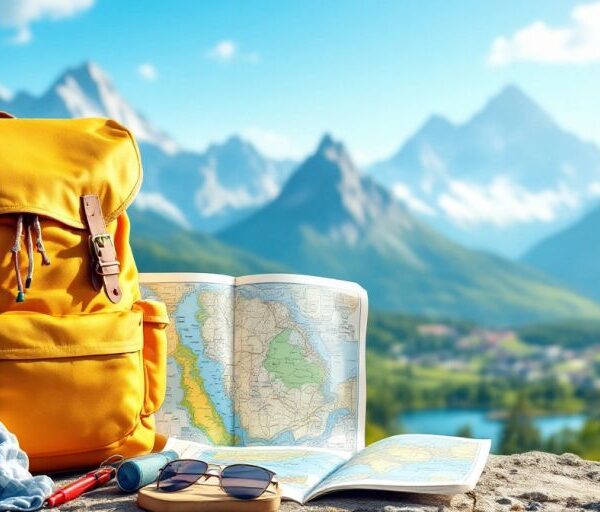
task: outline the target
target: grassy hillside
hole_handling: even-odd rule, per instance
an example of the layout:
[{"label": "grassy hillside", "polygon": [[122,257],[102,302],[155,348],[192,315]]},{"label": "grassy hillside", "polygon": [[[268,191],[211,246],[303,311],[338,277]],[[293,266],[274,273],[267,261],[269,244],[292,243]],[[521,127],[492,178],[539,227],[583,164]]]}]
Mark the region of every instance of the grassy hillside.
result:
[{"label": "grassy hillside", "polygon": [[207,235],[187,231],[167,221],[159,215],[147,211],[141,212],[132,207],[130,214],[132,225],[131,243],[139,270],[143,272],[199,272],[225,274],[237,276],[246,274],[280,272],[286,271],[283,266],[255,256],[243,250],[229,246]]},{"label": "grassy hillside", "polygon": [[600,207],[597,207],[572,226],[556,234],[545,239],[529,251],[524,257],[525,262],[540,269],[578,292],[600,301],[600,265],[598,259],[600,252]]},{"label": "grassy hillside", "polygon": [[411,312],[415,314],[467,319],[489,325],[512,325],[572,318],[600,318],[600,308],[596,302],[571,291],[539,272],[485,252],[468,250],[444,238],[428,227],[416,222],[413,226],[403,232],[396,226],[382,222],[352,247],[306,229],[300,233],[296,243],[297,251],[293,257],[282,262],[299,271],[359,281],[369,292],[372,304],[380,310]]}]

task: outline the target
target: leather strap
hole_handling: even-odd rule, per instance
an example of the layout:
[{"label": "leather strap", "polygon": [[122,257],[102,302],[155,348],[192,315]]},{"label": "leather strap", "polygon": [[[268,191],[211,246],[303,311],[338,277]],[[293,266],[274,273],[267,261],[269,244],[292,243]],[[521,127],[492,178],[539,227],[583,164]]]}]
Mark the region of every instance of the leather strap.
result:
[{"label": "leather strap", "polygon": [[92,284],[97,291],[103,286],[106,294],[111,302],[117,303],[121,300],[122,294],[118,279],[120,271],[120,264],[117,258],[116,250],[112,236],[107,233],[106,226],[98,195],[86,195],[81,197],[84,214],[90,235],[89,240],[92,268]]}]

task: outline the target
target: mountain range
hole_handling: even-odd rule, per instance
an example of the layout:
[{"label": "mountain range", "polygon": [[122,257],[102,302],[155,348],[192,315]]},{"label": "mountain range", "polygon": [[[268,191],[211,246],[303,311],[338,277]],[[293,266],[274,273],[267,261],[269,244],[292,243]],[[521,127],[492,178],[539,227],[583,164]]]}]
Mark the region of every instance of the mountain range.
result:
[{"label": "mountain range", "polygon": [[467,237],[470,245],[486,245],[502,251],[502,244],[516,244],[521,227],[533,241],[552,226],[559,226],[576,213],[585,210],[595,190],[598,150],[557,127],[552,120],[517,88],[509,86],[466,125],[456,125],[434,116],[393,158],[370,168],[368,176],[360,173],[342,144],[325,135],[315,152],[296,168],[294,162],[273,160],[262,155],[249,143],[236,135],[201,152],[185,150],[128,104],[97,65],[89,63],[67,70],[39,98],[23,91],[12,97],[0,97],[0,108],[22,117],[107,116],[130,126],[140,144],[145,174],[144,185],[130,212],[133,228],[132,242],[141,271],[198,271],[237,274],[276,272],[301,272],[359,281],[369,292],[372,305],[380,309],[462,318],[498,325],[583,317],[600,317],[600,305],[557,284],[569,282],[559,275],[557,282],[531,267],[539,260],[526,258],[525,265],[483,251],[469,249],[449,238]]},{"label": "mountain range", "polygon": [[387,186],[417,214],[449,237],[466,245],[485,249],[511,257],[517,257],[545,237],[567,226],[589,210],[600,194],[600,150],[596,145],[584,141],[561,127],[519,87],[509,85],[492,98],[481,110],[463,124],[455,124],[440,115],[432,116],[391,158],[373,165],[367,170],[374,178]]},{"label": "mountain range", "polygon": [[232,136],[221,144],[211,144],[203,153],[181,150],[174,154],[168,154],[154,144],[140,143],[145,175],[143,189],[138,205],[153,205],[161,213],[185,228],[208,232],[212,232],[231,224],[247,215],[276,196],[293,167],[293,162],[270,160],[259,153],[253,145],[237,136]]},{"label": "mountain range", "polygon": [[293,271],[359,281],[369,292],[372,305],[377,309],[466,318],[489,324],[521,323],[577,316],[596,316],[600,310],[596,304],[558,286],[539,272],[524,266],[484,252],[467,249],[451,241],[411,214],[406,207],[389,192],[370,177],[361,175],[343,145],[325,135],[314,154],[307,159],[290,178],[277,198],[249,217],[221,233],[221,240],[251,253],[280,262]]},{"label": "mountain range", "polygon": [[131,106],[118,92],[105,72],[93,62],[88,62],[63,72],[39,98],[23,90],[11,98],[0,98],[0,108],[19,117],[50,118],[91,117],[109,117],[117,120],[132,130],[140,145],[145,175],[144,186],[136,204],[145,210],[152,209],[184,228],[210,232],[232,223],[276,196],[282,184],[294,166],[293,162],[272,160],[263,156],[249,143],[233,136],[222,144],[213,144],[203,152],[182,150],[174,140],[157,128]]}]

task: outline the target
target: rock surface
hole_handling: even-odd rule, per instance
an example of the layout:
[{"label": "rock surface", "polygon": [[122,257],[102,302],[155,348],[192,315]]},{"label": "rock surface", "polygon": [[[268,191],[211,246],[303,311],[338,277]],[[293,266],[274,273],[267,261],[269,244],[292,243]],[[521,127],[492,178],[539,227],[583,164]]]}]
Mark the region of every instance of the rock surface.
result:
[{"label": "rock surface", "polygon": [[[507,456],[491,456],[478,485],[472,492],[450,496],[416,495],[359,491],[333,495],[316,500],[304,507],[290,502],[283,502],[281,512],[298,512],[303,510],[317,512],[441,512],[582,511],[600,511],[600,462],[587,461],[569,453],[560,456],[539,452],[532,452],[524,454]],[[116,487],[112,486],[94,491],[79,499],[60,508],[61,512],[92,510],[97,512],[110,511],[136,511],[135,496],[120,494]],[[69,479],[56,480],[59,485]]]}]

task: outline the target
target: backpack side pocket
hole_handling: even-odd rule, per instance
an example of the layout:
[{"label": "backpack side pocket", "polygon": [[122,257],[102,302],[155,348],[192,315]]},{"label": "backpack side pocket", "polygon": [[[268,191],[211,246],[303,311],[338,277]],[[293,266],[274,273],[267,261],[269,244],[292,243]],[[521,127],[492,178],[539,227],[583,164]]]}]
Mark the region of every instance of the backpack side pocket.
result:
[{"label": "backpack side pocket", "polygon": [[145,395],[143,415],[148,416],[156,412],[162,404],[166,394],[166,373],[167,339],[165,327],[169,324],[166,306],[161,302],[150,300],[140,300],[135,303],[134,308],[143,312],[143,334],[144,338],[143,353],[145,377]]}]

